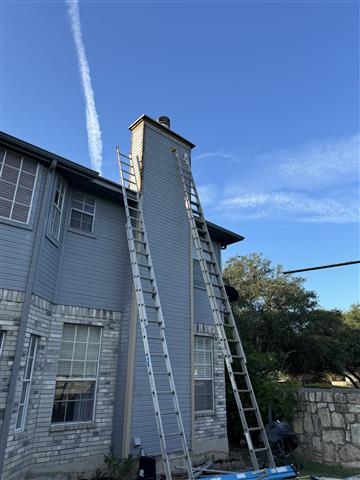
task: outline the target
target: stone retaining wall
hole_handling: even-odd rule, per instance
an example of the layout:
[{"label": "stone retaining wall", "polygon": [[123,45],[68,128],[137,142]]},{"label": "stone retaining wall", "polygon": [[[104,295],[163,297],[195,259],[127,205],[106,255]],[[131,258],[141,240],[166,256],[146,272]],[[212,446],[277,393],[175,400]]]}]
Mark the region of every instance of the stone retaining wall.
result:
[{"label": "stone retaining wall", "polygon": [[351,467],[360,467],[360,390],[354,389],[312,389],[302,388],[298,394],[298,403],[296,417],[294,421],[294,429],[298,436],[300,445],[297,451],[309,460]]}]

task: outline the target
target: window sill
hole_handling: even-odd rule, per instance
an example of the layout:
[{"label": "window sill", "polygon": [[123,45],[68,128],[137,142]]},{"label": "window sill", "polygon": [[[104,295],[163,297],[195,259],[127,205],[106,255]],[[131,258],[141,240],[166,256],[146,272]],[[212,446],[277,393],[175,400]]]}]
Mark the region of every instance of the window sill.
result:
[{"label": "window sill", "polygon": [[50,427],[49,431],[52,432],[76,430],[93,428],[97,426],[97,423],[94,421],[86,421],[84,422],[80,422],[58,423],[54,423],[50,425]]},{"label": "window sill", "polygon": [[33,229],[32,225],[27,224],[4,218],[0,218],[0,223],[3,224],[9,225],[11,226],[20,228],[28,230],[33,230]]},{"label": "window sill", "polygon": [[208,411],[203,411],[195,412],[195,419],[205,417],[211,416],[215,416],[215,411],[213,410],[206,410]]},{"label": "window sill", "polygon": [[70,227],[69,227],[66,229],[70,232],[80,235],[89,237],[95,239],[97,238],[95,234],[93,233],[87,232]]},{"label": "window sill", "polygon": [[59,241],[58,241],[51,236],[50,234],[46,233],[45,236],[52,244],[58,248],[60,248],[60,244]]}]

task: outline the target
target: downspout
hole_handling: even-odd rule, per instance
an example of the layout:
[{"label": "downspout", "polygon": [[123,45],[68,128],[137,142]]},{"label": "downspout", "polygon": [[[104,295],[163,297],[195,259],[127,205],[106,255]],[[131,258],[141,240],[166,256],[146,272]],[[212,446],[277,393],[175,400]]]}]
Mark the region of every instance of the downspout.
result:
[{"label": "downspout", "polygon": [[32,295],[38,271],[40,250],[41,250],[42,239],[45,233],[45,226],[51,199],[53,180],[55,176],[55,169],[58,161],[53,160],[47,174],[35,239],[33,248],[30,268],[24,298],[20,321],[17,339],[13,365],[8,395],[4,413],[3,426],[0,435],[0,479],[2,474],[9,431],[12,410],[16,388],[17,380],[22,357],[27,326],[28,317],[30,308]]}]

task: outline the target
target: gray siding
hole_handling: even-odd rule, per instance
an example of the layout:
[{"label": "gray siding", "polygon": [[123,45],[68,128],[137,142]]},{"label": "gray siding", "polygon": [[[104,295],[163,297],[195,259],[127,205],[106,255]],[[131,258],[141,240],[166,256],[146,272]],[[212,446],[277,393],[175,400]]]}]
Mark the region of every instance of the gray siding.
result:
[{"label": "gray siding", "polygon": [[[189,444],[191,437],[191,323],[190,300],[190,232],[184,204],[182,187],[176,160],[170,149],[176,144],[170,137],[149,124],[145,124],[145,143],[143,156],[144,168],[143,175],[144,215],[157,282],[166,325],[166,335],[186,434]],[[159,454],[160,450],[150,393],[148,376],[145,365],[145,358],[138,324],[138,331],[136,347],[134,388],[133,395],[132,430],[131,439],[136,436],[140,437],[148,454]],[[169,451],[176,450],[178,443],[168,441]],[[184,151],[185,145],[178,145],[180,152]],[[165,418],[168,432],[170,430],[169,421]],[[166,379],[164,385],[168,385]]]},{"label": "gray siding", "polygon": [[61,251],[65,233],[66,231],[65,227],[68,213],[70,190],[68,184],[66,187],[62,219],[60,230],[59,241],[57,242],[48,236],[50,219],[54,195],[54,191],[56,187],[59,175],[56,175],[52,188],[52,192],[50,205],[48,206],[46,222],[46,234],[42,240],[41,253],[39,260],[39,268],[35,286],[34,289],[34,293],[49,301],[53,301],[55,297],[57,283],[59,274],[61,271]]},{"label": "gray siding", "polygon": [[87,235],[67,228],[62,261],[62,268],[58,294],[56,299],[56,303],[106,309],[122,310],[122,291],[125,282],[124,269],[128,254],[125,233],[125,216],[123,207],[118,204],[97,197],[96,202],[95,227],[93,235]]},{"label": "gray siding", "polygon": [[[207,294],[201,270],[199,261],[194,259],[193,262],[194,295],[194,322],[209,325],[214,325],[214,321]],[[221,269],[221,245],[217,242],[213,240],[213,246],[215,255],[216,255],[219,266]]]},{"label": "gray siding", "polygon": [[16,222],[10,222],[0,220],[0,248],[1,254],[0,277],[0,288],[25,291],[32,253],[35,236],[39,217],[40,207],[44,190],[46,174],[46,169],[39,165],[38,174],[35,186],[35,190],[29,223],[28,225],[21,224]]}]

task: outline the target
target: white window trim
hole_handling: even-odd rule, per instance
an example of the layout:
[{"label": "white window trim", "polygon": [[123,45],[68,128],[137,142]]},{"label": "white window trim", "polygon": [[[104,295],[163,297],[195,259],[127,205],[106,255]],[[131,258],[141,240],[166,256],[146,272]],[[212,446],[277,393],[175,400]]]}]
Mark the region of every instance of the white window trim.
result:
[{"label": "white window trim", "polygon": [[[211,342],[211,358],[212,374],[211,378],[204,378],[206,377],[200,378],[196,377],[194,372],[194,411],[195,415],[212,414],[215,412],[215,388],[214,365],[214,339],[213,335],[208,334],[196,333],[193,337],[200,337],[209,338]],[[199,379],[199,381],[206,380],[211,380],[212,384],[212,408],[204,410],[196,410],[196,404],[195,397],[196,395],[195,384]],[[195,338],[194,340],[194,352],[195,350]],[[196,364],[194,358],[194,370]]]},{"label": "white window trim", "polygon": [[[29,224],[30,216],[32,210],[34,197],[35,192],[37,183],[39,167],[39,164],[37,164],[33,188],[26,222],[22,222],[11,218],[13,211],[17,191],[20,177],[20,173],[23,162],[24,157],[22,155],[19,170],[19,175],[16,184],[10,213],[10,217],[2,216],[0,214],[0,218],[2,218],[14,222],[27,225]],[[2,175],[3,166],[4,166],[7,153],[6,149],[4,155],[1,165],[0,174],[0,179]],[[28,205],[19,204],[26,207]]]},{"label": "white window trim", "polygon": [[[97,202],[95,196],[94,199],[94,212],[92,213],[84,211],[72,206],[72,204],[74,197],[71,200],[71,206],[69,218],[69,226],[70,228],[83,233],[87,234],[94,233],[96,209]],[[92,229],[90,232],[79,228],[74,227],[71,225],[72,211],[74,210],[79,212],[93,217],[92,225]],[[86,194],[85,193],[79,192],[74,192],[83,195],[85,198]]]},{"label": "white window trim", "polygon": [[2,330],[1,332],[0,330],[0,359],[1,357],[4,345],[6,335],[6,331]]},{"label": "white window trim", "polygon": [[[16,418],[15,427],[16,432],[24,431],[26,418],[30,395],[33,374],[37,351],[38,343],[38,336],[31,334],[30,337],[27,353],[23,376],[21,384],[20,394],[19,401]],[[28,363],[29,355],[32,339],[34,339],[35,343],[32,366],[29,379],[25,378]],[[28,384],[26,391],[24,402],[23,404],[20,403],[22,390],[24,383]],[[21,423],[19,427],[16,427],[18,420],[19,413],[21,404],[23,407],[22,415],[21,419]]]},{"label": "white window trim", "polygon": [[[103,330],[103,326],[93,325],[89,325],[77,324],[69,322],[64,322],[73,325],[76,327],[75,332],[75,339],[76,337],[77,326],[82,326],[99,328],[100,330],[99,351],[98,355],[97,364],[96,377],[80,378],[74,378],[68,377],[56,376],[56,382],[95,382],[94,393],[94,398],[93,402],[92,415],[91,419],[85,420],[81,420],[58,422],[51,422],[52,425],[64,425],[91,422],[95,420],[97,397],[98,383],[100,364],[100,359],[102,342]],[[74,360],[75,342],[74,343],[71,361],[72,365]],[[88,346],[88,341],[87,339],[85,358],[86,358]],[[90,330],[88,330],[88,339],[89,335]],[[55,403],[53,399],[53,405]],[[55,386],[56,389],[56,383]]]},{"label": "white window trim", "polygon": [[[57,180],[55,189],[53,197],[51,212],[50,218],[49,233],[50,236],[57,241],[59,241],[60,234],[61,230],[61,225],[63,217],[65,201],[66,191],[66,186],[65,182],[62,178],[58,178]],[[52,231],[53,227],[54,213],[53,215],[54,210],[55,209],[60,213],[58,230],[56,236],[54,236]],[[64,187],[61,208],[55,203],[56,194],[58,189],[59,185]]]}]

